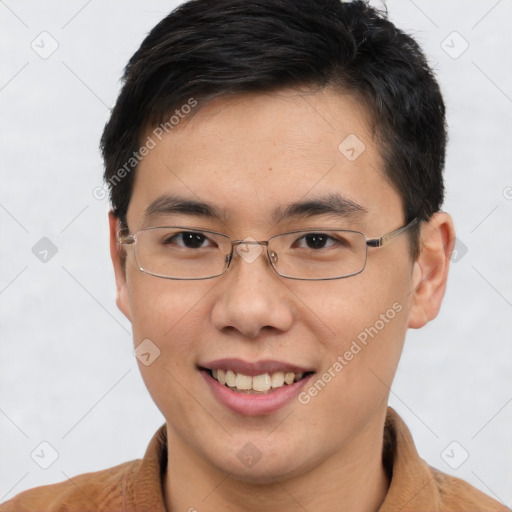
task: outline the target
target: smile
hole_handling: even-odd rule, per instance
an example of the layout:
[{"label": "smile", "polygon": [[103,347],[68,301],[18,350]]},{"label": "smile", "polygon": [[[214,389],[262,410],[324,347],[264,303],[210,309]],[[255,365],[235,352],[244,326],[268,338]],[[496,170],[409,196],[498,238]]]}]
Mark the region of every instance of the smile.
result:
[{"label": "smile", "polygon": [[272,361],[268,360],[251,362],[239,359],[225,358],[199,364],[198,369],[215,400],[224,407],[237,414],[252,416],[272,414],[294,402],[300,392],[316,372],[310,368],[299,366],[281,361]]},{"label": "smile", "polygon": [[300,372],[296,373],[287,371],[279,371],[271,373],[264,373],[253,376],[246,375],[242,373],[238,373],[232,370],[218,369],[214,369],[210,371],[211,376],[221,384],[236,392],[249,393],[266,393],[282,387],[286,385],[290,385],[300,381],[311,372]]}]

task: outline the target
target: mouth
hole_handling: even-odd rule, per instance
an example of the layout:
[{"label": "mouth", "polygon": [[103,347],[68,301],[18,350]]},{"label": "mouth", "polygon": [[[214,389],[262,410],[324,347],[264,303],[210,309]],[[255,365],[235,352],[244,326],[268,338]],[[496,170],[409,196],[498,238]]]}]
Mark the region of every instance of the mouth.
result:
[{"label": "mouth", "polygon": [[291,404],[315,372],[310,368],[301,367],[283,362],[269,360],[254,362],[249,362],[238,359],[223,359],[201,364],[197,367],[216,400],[233,412],[239,414],[252,416],[272,414],[289,404]]},{"label": "mouth", "polygon": [[208,368],[199,368],[205,371],[215,380],[232,391],[247,394],[267,394],[273,392],[278,389],[297,383],[313,374],[313,371],[297,372],[281,370],[270,373],[265,372],[254,376],[249,375],[229,369],[219,368],[212,369]]}]

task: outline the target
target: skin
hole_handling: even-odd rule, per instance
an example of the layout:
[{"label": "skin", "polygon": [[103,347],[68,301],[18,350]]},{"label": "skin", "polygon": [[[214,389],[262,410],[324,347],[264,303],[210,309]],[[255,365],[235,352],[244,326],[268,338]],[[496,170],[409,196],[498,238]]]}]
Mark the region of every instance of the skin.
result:
[{"label": "skin", "polygon": [[[439,212],[421,226],[421,251],[417,260],[411,261],[407,234],[400,235],[383,248],[369,250],[366,268],[361,274],[342,280],[307,282],[280,278],[269,265],[266,253],[250,264],[238,257],[223,277],[196,281],[167,280],[145,274],[137,268],[131,246],[127,247],[124,268],[115,235],[119,223],[111,214],[111,248],[116,278],[118,307],[132,321],[135,346],[148,337],[162,352],[150,366],[139,365],[149,392],[166,419],[169,442],[169,462],[165,479],[165,497],[168,510],[232,511],[287,510],[344,511],[363,512],[378,510],[390,485],[381,461],[383,428],[389,393],[408,327],[419,328],[437,315],[445,289],[454,230],[450,216]],[[166,216],[146,220],[144,213],[148,205],[165,192],[208,202],[225,211],[222,220],[181,214],[180,224],[218,231],[240,240],[250,236],[259,241],[284,231],[332,226],[362,231],[369,238],[381,236],[405,224],[401,199],[383,173],[383,166],[366,111],[352,96],[328,89],[318,91],[283,90],[270,94],[247,94],[209,102],[171,132],[145,157],[137,170],[127,221],[131,233],[148,225],[166,225]],[[228,357],[254,361],[273,359],[315,369],[318,377],[328,370],[366,327],[371,326],[396,302],[403,308],[307,405],[293,400],[275,413],[253,417],[233,413],[216,400],[197,369],[198,363]],[[366,209],[366,213],[341,218],[329,215],[272,222],[271,211],[292,202],[326,195],[337,192]],[[349,134],[355,134],[367,147],[355,161],[349,161],[337,148]],[[261,459],[249,469],[242,464],[236,454],[249,442],[261,452]]]}]

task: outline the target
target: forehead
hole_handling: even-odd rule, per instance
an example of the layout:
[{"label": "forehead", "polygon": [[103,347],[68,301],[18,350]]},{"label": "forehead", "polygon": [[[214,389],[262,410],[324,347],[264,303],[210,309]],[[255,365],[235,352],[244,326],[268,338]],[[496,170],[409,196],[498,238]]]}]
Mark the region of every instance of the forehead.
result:
[{"label": "forehead", "polygon": [[399,197],[386,180],[380,155],[372,135],[371,122],[365,109],[353,96],[328,89],[317,91],[284,90],[266,94],[247,94],[214,100],[185,116],[173,129],[157,138],[152,128],[143,138],[152,137],[156,143],[138,166],[128,216],[139,224],[148,207],[164,194],[206,202],[220,209],[225,216],[224,221],[235,223],[250,220],[256,223],[269,222],[279,209],[284,210],[290,203],[317,197],[338,194],[360,206],[370,215],[378,213],[391,216],[402,208]]}]

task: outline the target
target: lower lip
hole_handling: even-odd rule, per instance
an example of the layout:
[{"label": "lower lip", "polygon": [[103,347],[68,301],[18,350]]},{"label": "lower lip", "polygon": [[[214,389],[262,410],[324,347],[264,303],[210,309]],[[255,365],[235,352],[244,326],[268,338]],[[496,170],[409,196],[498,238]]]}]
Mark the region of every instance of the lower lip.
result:
[{"label": "lower lip", "polygon": [[200,372],[212,391],[217,400],[233,412],[249,416],[267,415],[275,412],[290,402],[299,395],[301,390],[313,375],[312,374],[291,385],[286,385],[264,394],[257,394],[241,393],[233,391],[213,378],[208,372],[201,370]]}]

